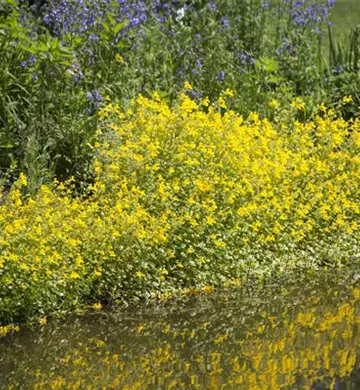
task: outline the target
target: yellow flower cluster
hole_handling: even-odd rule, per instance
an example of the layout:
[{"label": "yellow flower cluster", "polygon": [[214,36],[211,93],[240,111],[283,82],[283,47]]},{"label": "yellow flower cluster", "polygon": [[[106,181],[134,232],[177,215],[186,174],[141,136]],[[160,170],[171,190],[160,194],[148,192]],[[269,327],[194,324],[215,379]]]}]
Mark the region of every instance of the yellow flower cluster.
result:
[{"label": "yellow flower cluster", "polygon": [[15,332],[19,332],[21,327],[11,324],[10,325],[0,326],[0,337],[3,337],[7,335]]},{"label": "yellow flower cluster", "polygon": [[96,177],[85,196],[73,198],[72,183],[42,186],[35,197],[23,199],[22,192],[27,180],[22,175],[2,205],[0,216],[0,298],[0,317],[8,322],[56,310],[60,302],[63,309],[71,309],[89,300],[97,302],[106,299],[127,300],[150,295],[155,292],[219,284],[229,279],[241,278],[245,270],[261,274],[271,269],[283,272],[301,265],[317,266],[323,263],[341,263],[349,261],[359,239],[360,147],[360,127],[358,121],[346,122],[322,111],[312,122],[280,121],[278,126],[254,113],[246,119],[225,107],[233,92],[227,90],[213,106],[206,100],[199,105],[184,93],[180,94],[179,103],[171,109],[156,93],[151,100],[141,96],[125,111],[111,103],[101,111],[102,124],[99,130],[99,141],[95,146],[97,155],[94,167]]}]

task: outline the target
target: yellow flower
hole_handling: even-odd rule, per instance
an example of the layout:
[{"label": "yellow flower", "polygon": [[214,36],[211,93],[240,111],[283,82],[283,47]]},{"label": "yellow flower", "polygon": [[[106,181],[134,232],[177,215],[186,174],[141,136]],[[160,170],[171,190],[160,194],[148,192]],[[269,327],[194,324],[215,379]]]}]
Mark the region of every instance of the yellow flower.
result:
[{"label": "yellow flower", "polygon": [[216,224],[216,220],[211,216],[207,216],[206,221],[207,224],[211,226],[212,225]]},{"label": "yellow flower", "polygon": [[12,332],[19,332],[20,330],[19,326],[14,325],[10,324],[11,325],[0,326],[0,337],[3,337]]},{"label": "yellow flower", "polygon": [[300,97],[296,97],[291,103],[291,107],[295,108],[300,111],[304,110],[305,108],[305,104],[301,98]]},{"label": "yellow flower", "polygon": [[203,287],[203,292],[207,294],[212,293],[216,290],[215,289],[214,286],[207,286],[209,285]]},{"label": "yellow flower", "polygon": [[346,95],[348,96],[344,96],[342,100],[344,103],[349,103],[353,102],[353,99],[351,95]]},{"label": "yellow flower", "polygon": [[[360,145],[359,120],[347,121],[337,118],[323,105],[319,106],[318,115],[304,123],[290,118],[298,115],[294,111],[306,107],[300,98],[293,101],[294,110],[285,109],[285,118],[279,109],[273,122],[252,111],[247,118],[226,109],[226,90],[222,95],[224,109],[206,99],[206,111],[183,93],[176,104],[168,106],[157,93],[151,98],[139,97],[123,109],[114,104],[107,104],[102,111],[97,133],[92,147],[96,149],[93,168],[96,176],[84,196],[77,197],[73,181],[41,186],[36,195],[24,197],[20,188],[27,183],[23,174],[0,205],[0,246],[2,250],[0,265],[2,282],[16,290],[14,296],[20,296],[30,283],[40,287],[55,279],[59,282],[56,290],[65,295],[78,278],[85,284],[100,278],[106,269],[106,281],[126,274],[132,265],[132,277],[126,281],[130,299],[137,294],[164,297],[169,295],[157,291],[156,278],[166,280],[162,287],[174,291],[184,275],[194,275],[188,285],[210,283],[214,276],[228,277],[223,264],[243,257],[247,269],[247,253],[257,253],[256,258],[277,248],[295,247],[306,253],[311,242],[324,243],[324,235],[328,236],[328,242],[336,242],[340,251],[342,242],[350,242],[352,248],[359,241]],[[183,293],[192,294],[212,291],[212,286],[199,287]],[[252,261],[254,274],[261,270],[258,261]],[[145,292],[138,288],[149,277]],[[141,265],[130,264],[132,258],[142,260]],[[121,294],[120,282],[117,288],[113,295]],[[295,249],[294,260],[300,252]]]},{"label": "yellow flower", "polygon": [[45,325],[47,324],[47,318],[45,315],[43,318],[42,316],[39,320],[40,325],[44,326]]},{"label": "yellow flower", "polygon": [[279,107],[279,104],[277,100],[276,99],[272,99],[269,104],[270,107],[277,108]]},{"label": "yellow flower", "polygon": [[143,332],[146,328],[146,326],[144,325],[139,325],[136,329],[139,334]]},{"label": "yellow flower", "polygon": [[224,109],[228,108],[227,107],[225,99],[221,96],[220,96],[217,102],[219,107]]},{"label": "yellow flower", "polygon": [[234,91],[228,88],[227,88],[224,93],[225,96],[234,97]]},{"label": "yellow flower", "polygon": [[122,56],[118,53],[115,55],[115,61],[119,64],[123,64],[124,62],[124,60]]},{"label": "yellow flower", "polygon": [[91,307],[95,310],[101,310],[102,308],[102,304],[100,303],[93,303]]},{"label": "yellow flower", "polygon": [[217,239],[219,240],[215,240],[215,245],[220,248],[224,248],[226,247],[226,243],[224,241]]},{"label": "yellow flower", "polygon": [[205,107],[209,107],[210,103],[210,101],[208,97],[206,97],[202,100],[201,105]]},{"label": "yellow flower", "polygon": [[193,88],[191,84],[187,81],[184,83],[184,90],[192,90]]},{"label": "yellow flower", "polygon": [[139,278],[140,279],[141,279],[145,278],[145,274],[143,272],[139,271],[138,270],[135,274],[135,276]]},{"label": "yellow flower", "polygon": [[27,186],[27,179],[24,173],[20,173],[17,183],[18,183],[20,187],[25,186]]},{"label": "yellow flower", "polygon": [[325,103],[321,103],[321,105],[319,107],[319,111],[324,112],[325,113],[327,109],[325,105],[323,104]]}]

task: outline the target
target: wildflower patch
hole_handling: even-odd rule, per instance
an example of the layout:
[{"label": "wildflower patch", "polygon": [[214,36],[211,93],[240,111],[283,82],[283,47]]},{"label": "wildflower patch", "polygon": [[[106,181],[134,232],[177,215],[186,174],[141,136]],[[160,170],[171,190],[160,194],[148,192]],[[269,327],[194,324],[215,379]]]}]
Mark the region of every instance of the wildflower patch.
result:
[{"label": "wildflower patch", "polygon": [[[232,93],[226,92],[216,104],[200,105],[182,93],[178,103],[170,108],[156,93],[151,100],[140,96],[125,110],[113,103],[102,108],[94,168],[96,177],[83,196],[73,197],[70,184],[65,185],[54,182],[52,186],[42,186],[35,197],[22,198],[22,189],[28,184],[23,174],[0,207],[0,320],[9,323],[66,311],[95,302],[94,307],[102,302],[115,301],[126,302],[197,288],[209,291],[215,286],[242,279],[247,275],[263,277],[272,273],[283,273],[303,267],[312,268],[341,265],[353,261],[358,253],[359,235],[360,129],[358,120],[348,121],[334,118],[324,107],[313,120],[305,123],[279,117],[275,123],[252,112],[247,119],[225,107]],[[296,104],[283,110],[298,109]]]}]

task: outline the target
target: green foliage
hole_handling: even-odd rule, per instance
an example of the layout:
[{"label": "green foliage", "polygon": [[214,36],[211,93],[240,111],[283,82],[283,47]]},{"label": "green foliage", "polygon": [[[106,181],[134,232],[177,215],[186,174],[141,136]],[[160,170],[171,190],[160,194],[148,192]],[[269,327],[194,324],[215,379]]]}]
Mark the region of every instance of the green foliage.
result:
[{"label": "green foliage", "polygon": [[[226,87],[238,91],[232,107],[246,116],[252,110],[269,116],[268,104],[274,98],[286,104],[295,96],[311,96],[314,109],[321,101],[335,108],[344,95],[352,95],[354,103],[337,112],[348,119],[358,114],[358,31],[354,29],[347,45],[337,44],[329,29],[329,60],[324,61],[324,29],[327,19],[315,23],[305,12],[306,8],[298,8],[307,17],[300,22],[295,19],[293,2],[274,1],[269,4],[259,0],[216,2],[210,3],[200,0],[190,3],[180,2],[178,7],[183,6],[183,14],[173,13],[159,21],[159,16],[151,12],[141,27],[131,27],[130,21],[120,21],[116,18],[117,2],[110,3],[112,7],[99,22],[84,33],[65,32],[57,37],[49,24],[46,28],[38,14],[34,15],[13,0],[6,0],[0,8],[0,54],[3,62],[0,71],[0,165],[4,171],[16,163],[15,177],[21,171],[28,172],[32,192],[54,175],[61,180],[74,176],[78,181],[91,181],[92,140],[97,126],[97,111],[107,96],[125,105],[140,92],[149,95],[156,89],[169,103],[175,99],[187,80],[193,85],[192,96],[198,99],[207,97],[214,100]],[[309,105],[309,111],[303,120],[311,115],[312,110]],[[96,92],[99,99],[90,98]]]},{"label": "green foliage", "polygon": [[[359,242],[360,140],[359,121],[345,121],[334,117],[332,111],[322,105],[311,122],[301,123],[296,118],[307,106],[298,97],[285,110],[272,101],[273,122],[253,112],[247,119],[227,108],[227,102],[234,98],[234,93],[227,89],[213,105],[205,98],[199,106],[184,93],[180,94],[178,102],[171,108],[155,93],[152,100],[140,96],[125,110],[114,104],[107,104],[99,113],[101,120],[94,149],[95,157],[93,183],[84,188],[81,194],[74,196],[77,183],[70,179],[66,184],[54,181],[51,186],[44,185],[32,196],[23,196],[27,192],[34,192],[23,173],[0,206],[0,322],[11,323],[54,313],[64,313],[93,302],[110,302],[127,303],[232,283],[269,278],[305,269],[317,270],[321,267],[337,267],[352,263],[358,254]],[[43,159],[36,162],[34,175],[42,169]],[[31,139],[29,149],[38,150],[36,139]],[[342,104],[350,104],[349,96]]]},{"label": "green foliage", "polygon": [[11,13],[1,19],[0,30],[0,41],[1,55],[3,62],[0,71],[0,140],[1,148],[0,163],[3,168],[9,167],[15,160],[19,169],[31,173],[28,179],[34,183],[29,187],[35,191],[43,181],[56,174],[61,178],[71,175],[81,178],[86,172],[88,161],[89,149],[87,145],[91,138],[97,121],[84,115],[85,95],[83,86],[73,80],[71,76],[71,67],[74,62],[74,47],[65,46],[59,39],[51,36],[49,32],[39,27],[38,33],[34,33],[32,26],[35,22],[30,14],[26,15],[30,18],[23,24],[20,20],[19,10],[13,9]]},{"label": "green foliage", "polygon": [[[1,227],[10,237],[10,253],[1,254],[0,263],[7,261],[0,303],[7,321],[54,311],[59,304],[64,312],[92,298],[130,300],[151,295],[154,291],[221,283],[228,278],[251,272],[260,275],[297,266],[299,258],[304,257],[304,264],[312,266],[344,264],[349,260],[357,242],[351,236],[356,227],[349,210],[357,199],[353,191],[358,178],[355,171],[359,140],[351,121],[359,115],[359,31],[355,27],[346,43],[338,43],[328,28],[329,55],[325,55],[327,15],[318,17],[318,8],[305,8],[313,1],[299,2],[245,0],[181,2],[168,14],[149,12],[142,24],[135,17],[125,20],[117,18],[118,2],[111,1],[111,8],[87,27],[81,19],[74,22],[74,30],[61,31],[12,0],[0,4],[0,136],[1,202],[14,219],[14,226],[3,219]],[[341,171],[343,166],[354,175],[346,182],[349,192],[345,194],[338,188],[334,199],[343,199],[344,216],[332,215],[329,224],[319,217],[314,203],[315,224],[306,225],[315,235],[299,230],[306,222],[297,220],[293,208],[280,239],[273,243],[272,223],[281,216],[264,211],[262,195],[272,193],[269,189],[261,191],[257,176],[263,166],[252,153],[269,159],[283,145],[298,141],[300,136],[316,149],[301,156],[303,173],[294,165],[296,191],[302,193],[311,173],[319,173],[302,206],[315,201],[316,188],[324,190],[323,198],[329,195],[322,186],[324,173]],[[221,154],[196,160],[192,155],[205,137],[204,150],[216,149],[225,141],[222,133],[209,141],[203,121],[207,114],[214,115],[211,128],[217,130],[218,121],[235,120],[241,126],[241,115],[248,118],[256,138],[246,144],[249,160],[260,165],[249,172],[240,157],[246,146],[229,149],[230,142],[242,139],[238,133],[223,148],[229,161]],[[190,206],[184,203],[200,182],[215,182],[220,181],[212,194],[222,206],[216,228],[204,210],[202,195]],[[168,188],[176,192],[176,179],[186,187],[180,194],[172,193],[176,203],[165,204],[159,191],[162,181],[173,175],[167,169],[174,169],[178,176]],[[140,92],[145,106],[165,115],[172,111],[172,122],[150,111],[132,121],[134,99]],[[332,172],[323,171],[323,161],[307,170],[308,164],[314,164],[313,154],[321,155],[317,145],[324,146],[334,167]],[[232,181],[244,180],[245,193],[238,187],[239,209],[225,203],[224,194],[233,191]],[[285,183],[274,179],[288,170],[283,158],[278,172],[269,174],[269,181],[278,191],[287,189]],[[201,127],[205,133],[193,141],[191,133],[178,150],[173,149],[185,128],[195,131]],[[276,135],[280,143],[262,150],[257,141],[265,127],[269,130],[268,143]],[[255,196],[260,212],[254,214],[250,203],[247,217],[242,219],[240,203],[249,202]],[[9,194],[5,195],[22,171],[27,176],[26,185],[15,184]],[[167,125],[156,134],[147,134],[149,122],[155,129],[163,120]],[[39,274],[28,284],[28,278],[39,264],[33,259],[42,259]],[[116,133],[124,118],[129,120],[126,135]],[[350,148],[345,163],[336,153],[339,148]],[[175,121],[188,119],[193,109],[198,116],[196,123]],[[267,117],[282,134],[275,134],[268,121],[261,122],[260,117]],[[341,234],[340,245],[330,244],[339,229]],[[120,116],[103,125],[109,111]],[[176,264],[167,262],[175,246]],[[314,135],[314,123],[327,133]],[[147,158],[152,165],[139,167],[139,161]],[[57,192],[59,182],[72,183],[67,187]],[[239,162],[237,169],[230,170],[232,158]],[[179,111],[178,98],[189,105]],[[208,101],[215,101],[224,90],[217,105],[211,107]],[[321,230],[333,226],[332,236]],[[145,100],[157,90],[155,101]],[[147,148],[155,138],[155,152]],[[176,153],[189,160],[175,161]],[[80,244],[90,231],[92,238]],[[347,218],[353,223],[344,231]],[[35,226],[35,233],[29,232],[27,226]],[[185,211],[185,222],[177,213]],[[101,2],[99,6],[103,12],[107,3]],[[100,151],[97,143],[102,130]],[[69,237],[63,237],[62,230],[69,232]],[[48,188],[54,177],[57,184]],[[223,188],[225,176],[229,187]],[[48,218],[41,219],[44,209]],[[231,250],[223,250],[228,242]],[[224,96],[232,97],[226,104]]]}]

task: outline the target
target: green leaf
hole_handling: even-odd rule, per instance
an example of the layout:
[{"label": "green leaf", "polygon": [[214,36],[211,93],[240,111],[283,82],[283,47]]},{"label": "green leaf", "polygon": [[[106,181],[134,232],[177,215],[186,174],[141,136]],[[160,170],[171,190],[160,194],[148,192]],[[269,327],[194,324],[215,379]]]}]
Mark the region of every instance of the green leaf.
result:
[{"label": "green leaf", "polygon": [[52,50],[56,50],[58,47],[59,43],[59,39],[57,37],[55,38],[54,38],[51,44],[51,46]]},{"label": "green leaf", "polygon": [[104,22],[101,23],[103,28],[108,32],[112,31],[111,30],[110,25],[108,23]]},{"label": "green leaf", "polygon": [[279,65],[278,61],[272,58],[266,57],[260,57],[255,63],[256,68],[259,69],[265,70],[265,71],[270,73],[275,72],[278,70]]},{"label": "green leaf", "polygon": [[273,75],[271,76],[267,79],[269,81],[267,82],[274,83],[279,83],[284,80],[280,77],[278,77]]},{"label": "green leaf", "polygon": [[113,30],[116,35],[121,29],[123,29],[125,27],[125,23],[119,23],[115,25]]},{"label": "green leaf", "polygon": [[113,15],[109,14],[108,13],[107,18],[112,25],[115,25],[116,23],[116,21]]},{"label": "green leaf", "polygon": [[19,46],[20,49],[32,54],[34,54],[34,55],[38,53],[38,50],[36,48],[22,45]]},{"label": "green leaf", "polygon": [[120,48],[126,48],[130,45],[129,44],[123,41],[119,41],[115,46],[115,47]]}]

